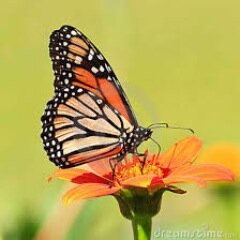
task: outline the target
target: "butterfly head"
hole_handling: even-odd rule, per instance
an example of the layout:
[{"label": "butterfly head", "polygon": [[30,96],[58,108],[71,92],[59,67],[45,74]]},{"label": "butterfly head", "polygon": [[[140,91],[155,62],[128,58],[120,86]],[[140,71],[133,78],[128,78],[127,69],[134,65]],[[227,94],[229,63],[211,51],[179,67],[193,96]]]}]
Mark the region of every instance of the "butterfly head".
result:
[{"label": "butterfly head", "polygon": [[151,136],[152,134],[152,130],[148,128],[144,129],[143,135],[143,139],[144,141],[148,140]]},{"label": "butterfly head", "polygon": [[137,128],[136,129],[134,135],[136,139],[137,142],[139,142],[139,144],[144,141],[148,140],[151,136],[152,132],[152,130],[148,128],[139,127]]}]

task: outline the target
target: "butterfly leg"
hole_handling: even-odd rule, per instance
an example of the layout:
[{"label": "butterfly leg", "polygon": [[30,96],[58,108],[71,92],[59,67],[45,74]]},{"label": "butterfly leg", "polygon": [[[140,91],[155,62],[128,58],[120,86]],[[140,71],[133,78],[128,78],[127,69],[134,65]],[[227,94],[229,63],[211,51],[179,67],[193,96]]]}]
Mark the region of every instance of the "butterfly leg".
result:
[{"label": "butterfly leg", "polygon": [[123,156],[119,156],[109,159],[109,164],[112,170],[112,181],[109,186],[111,188],[113,185],[114,180],[116,171],[117,164],[122,161],[122,159],[125,157]]},{"label": "butterfly leg", "polygon": [[143,170],[145,166],[147,157],[147,152],[143,153],[139,153],[136,151],[135,150],[134,155],[136,155],[138,157],[144,157],[141,159],[139,158],[139,162],[142,164],[141,171],[143,174]]}]

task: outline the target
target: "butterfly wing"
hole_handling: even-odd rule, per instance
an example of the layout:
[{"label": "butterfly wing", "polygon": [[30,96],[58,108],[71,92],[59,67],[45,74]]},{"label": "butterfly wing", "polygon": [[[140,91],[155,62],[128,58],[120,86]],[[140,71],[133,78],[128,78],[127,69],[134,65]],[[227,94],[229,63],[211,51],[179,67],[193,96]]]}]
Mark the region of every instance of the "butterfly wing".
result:
[{"label": "butterfly wing", "polygon": [[45,113],[42,118],[43,128],[42,137],[45,149],[51,161],[52,161],[61,168],[68,168],[100,159],[114,156],[121,152],[123,147],[120,136],[123,131],[130,132],[133,130],[133,126],[121,115],[115,112],[113,108],[102,99],[95,94],[85,89],[73,86],[69,87],[65,87],[64,91],[59,91],[53,99],[48,102]]},{"label": "butterfly wing", "polygon": [[55,76],[55,96],[48,104],[42,119],[43,126],[42,137],[45,149],[51,161],[62,168],[72,167],[100,159],[123,155],[125,150],[121,136],[126,136],[132,133],[135,127],[138,126],[135,116],[124,92],[109,64],[99,51],[83,34],[73,27],[68,26],[65,26],[53,32],[50,38],[50,43],[49,47]]},{"label": "butterfly wing", "polygon": [[55,75],[55,91],[57,92],[67,87],[76,86],[90,91],[102,99],[109,105],[110,105],[129,121],[132,125],[137,126],[137,121],[127,98],[117,78],[109,64],[100,52],[88,39],[85,35],[78,30],[70,26],[64,26],[53,32],[50,38],[50,55],[52,62]]}]

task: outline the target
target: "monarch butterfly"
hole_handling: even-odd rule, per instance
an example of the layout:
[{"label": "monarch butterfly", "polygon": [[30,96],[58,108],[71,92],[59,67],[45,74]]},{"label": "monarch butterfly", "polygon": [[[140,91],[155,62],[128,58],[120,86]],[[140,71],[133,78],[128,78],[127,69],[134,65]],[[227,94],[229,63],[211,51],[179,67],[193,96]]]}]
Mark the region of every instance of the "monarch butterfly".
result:
[{"label": "monarch butterfly", "polygon": [[42,137],[45,149],[51,161],[61,168],[68,168],[104,158],[108,158],[116,162],[121,161],[127,153],[137,154],[137,147],[144,141],[150,138],[152,133],[151,128],[144,128],[139,125],[134,114],[131,106],[117,78],[109,64],[98,49],[88,39],[85,35],[78,30],[70,26],[62,26],[60,29],[55,31],[51,34],[49,47],[55,78],[54,84],[55,88],[55,96],[47,104],[45,112],[41,119],[42,123]]}]

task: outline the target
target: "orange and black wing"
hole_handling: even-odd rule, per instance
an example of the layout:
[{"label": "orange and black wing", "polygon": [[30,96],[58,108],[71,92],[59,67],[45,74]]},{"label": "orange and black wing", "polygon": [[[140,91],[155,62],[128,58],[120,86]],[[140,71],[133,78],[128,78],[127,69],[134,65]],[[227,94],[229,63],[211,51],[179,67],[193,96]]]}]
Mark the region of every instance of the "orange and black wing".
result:
[{"label": "orange and black wing", "polygon": [[104,101],[95,94],[82,88],[71,86],[72,87],[67,87],[62,91],[57,93],[53,99],[48,102],[44,115],[42,116],[43,130],[41,136],[43,140],[44,146],[50,160],[60,167],[63,168],[73,167],[78,165],[105,158],[110,158],[119,154],[123,147],[120,136],[121,136],[122,132],[129,132],[133,131],[133,126],[127,120]]},{"label": "orange and black wing", "polygon": [[42,117],[42,137],[45,149],[51,161],[61,168],[73,167],[82,164],[105,158],[110,158],[123,155],[125,150],[123,144],[122,137],[130,136],[137,125],[137,122],[125,94],[109,64],[93,44],[81,33],[75,28],[68,26],[63,26],[61,29],[53,32],[50,39],[50,55],[52,60],[55,77],[55,95],[52,100],[48,102],[44,115]]},{"label": "orange and black wing", "polygon": [[78,30],[70,26],[62,26],[60,29],[53,32],[50,38],[50,55],[52,62],[55,75],[55,90],[58,91],[70,86],[76,86],[90,91],[94,93],[118,111],[122,115],[133,125],[137,125],[137,121],[127,98],[115,74],[107,61],[101,53],[88,39],[85,35]]}]

